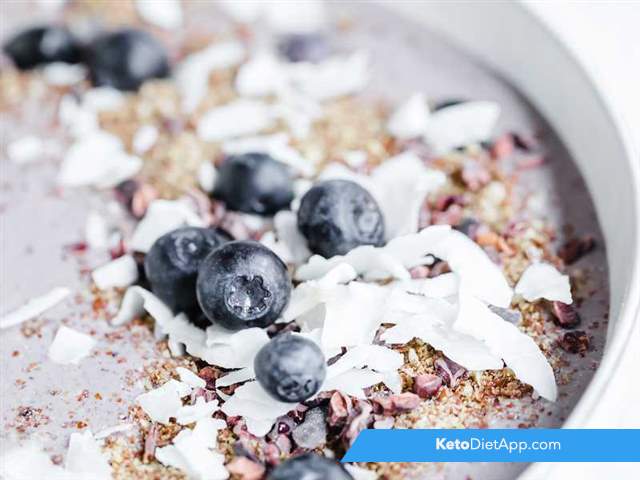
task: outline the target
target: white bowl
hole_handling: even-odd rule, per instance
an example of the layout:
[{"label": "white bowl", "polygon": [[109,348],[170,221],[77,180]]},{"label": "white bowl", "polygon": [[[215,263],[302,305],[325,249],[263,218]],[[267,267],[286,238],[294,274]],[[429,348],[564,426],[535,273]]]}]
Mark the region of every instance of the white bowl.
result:
[{"label": "white bowl", "polygon": [[[610,279],[610,318],[605,350],[600,367],[581,399],[565,422],[564,427],[578,428],[584,425],[601,396],[625,349],[630,348],[628,341],[640,308],[640,166],[632,155],[631,142],[624,132],[622,125],[587,72],[570,51],[538,17],[524,5],[514,2],[447,2],[441,1],[407,2],[382,0],[386,6],[438,32],[483,61],[511,82],[544,115],[568,148],[589,189],[605,239]],[[531,466],[520,478],[542,478],[546,467],[541,464]]]}]

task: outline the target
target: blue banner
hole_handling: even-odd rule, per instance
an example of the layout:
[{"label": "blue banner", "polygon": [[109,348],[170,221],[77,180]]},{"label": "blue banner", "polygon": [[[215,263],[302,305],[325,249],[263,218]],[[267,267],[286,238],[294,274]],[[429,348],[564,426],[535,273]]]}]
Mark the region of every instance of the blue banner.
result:
[{"label": "blue banner", "polygon": [[392,430],[366,430],[362,431],[344,457],[342,462],[640,462],[640,429],[450,429]]}]

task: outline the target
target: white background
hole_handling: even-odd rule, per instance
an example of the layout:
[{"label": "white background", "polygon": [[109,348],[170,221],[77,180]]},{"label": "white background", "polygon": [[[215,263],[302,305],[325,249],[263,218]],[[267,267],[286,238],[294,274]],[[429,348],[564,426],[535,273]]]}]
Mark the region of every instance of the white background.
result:
[{"label": "white background", "polygon": [[[621,116],[627,132],[635,144],[635,158],[640,163],[640,0],[596,1],[541,1],[525,0],[526,4],[537,13],[553,28],[590,72],[612,106]],[[629,348],[593,415],[586,426],[592,428],[640,428],[640,324],[637,323],[629,343]],[[640,478],[640,464],[561,464],[553,472],[552,479],[612,479],[621,480]]]}]

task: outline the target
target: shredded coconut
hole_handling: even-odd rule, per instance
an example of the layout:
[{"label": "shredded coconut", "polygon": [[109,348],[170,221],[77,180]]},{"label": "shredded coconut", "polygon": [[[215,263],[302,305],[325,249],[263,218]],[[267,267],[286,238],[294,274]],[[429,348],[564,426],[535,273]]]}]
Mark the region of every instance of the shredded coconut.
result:
[{"label": "shredded coconut", "polygon": [[9,313],[4,315],[0,319],[0,329],[4,329],[19,324],[36,317],[55,306],[66,298],[71,294],[71,290],[65,287],[58,287],[53,289],[49,292],[41,296],[30,299],[28,302]]},{"label": "shredded coconut", "polygon": [[60,326],[48,351],[48,355],[51,360],[56,363],[65,365],[70,364],[77,364],[90,353],[97,343],[95,339],[88,335],[84,334],[65,326]]},{"label": "shredded coconut", "polygon": [[549,264],[545,263],[533,263],[523,273],[515,288],[515,292],[530,302],[543,298],[552,301],[559,301],[563,303],[570,304],[573,302],[569,277],[560,273],[556,268]]},{"label": "shredded coconut", "polygon": [[97,287],[102,290],[114,287],[128,287],[137,281],[138,277],[138,266],[132,255],[124,255],[92,271],[92,278]]}]

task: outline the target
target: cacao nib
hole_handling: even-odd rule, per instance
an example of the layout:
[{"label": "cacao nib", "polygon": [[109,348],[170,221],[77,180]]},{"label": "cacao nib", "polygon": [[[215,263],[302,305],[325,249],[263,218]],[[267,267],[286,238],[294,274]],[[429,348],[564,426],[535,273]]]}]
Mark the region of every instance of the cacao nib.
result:
[{"label": "cacao nib", "polygon": [[415,408],[420,404],[420,397],[414,393],[408,392],[386,396],[380,396],[372,399],[376,411],[388,416],[413,410]]},{"label": "cacao nib", "polygon": [[358,412],[352,419],[347,427],[343,432],[342,437],[346,445],[351,445],[361,431],[369,427],[373,420],[372,414],[373,408],[369,402],[361,400],[357,400],[356,412]]},{"label": "cacao nib", "polygon": [[585,332],[581,331],[572,331],[570,332],[566,332],[560,342],[561,347],[566,351],[570,353],[582,354],[589,350],[590,342],[589,338]]},{"label": "cacao nib", "polygon": [[330,398],[329,405],[328,422],[330,426],[336,426],[344,423],[351,414],[352,410],[352,406],[351,399],[336,390]]},{"label": "cacao nib", "polygon": [[465,368],[449,359],[446,357],[439,357],[434,363],[436,370],[436,374],[441,377],[444,383],[452,388],[455,388],[461,380],[466,376],[467,372]]},{"label": "cacao nib", "polygon": [[414,385],[413,387],[414,391],[420,398],[425,399],[430,398],[436,395],[442,385],[442,378],[436,375],[430,374],[425,374],[419,375],[414,379]]},{"label": "cacao nib", "polygon": [[594,238],[589,235],[581,238],[574,238],[568,241],[559,249],[558,256],[564,261],[565,265],[570,265],[572,264],[593,250],[596,245]]},{"label": "cacao nib", "polygon": [[512,154],[515,148],[515,143],[513,135],[509,133],[506,133],[495,140],[492,144],[490,149],[490,153],[492,158],[498,160],[508,156]]},{"label": "cacao nib", "polygon": [[564,328],[574,328],[579,324],[581,320],[579,315],[572,305],[563,303],[558,301],[552,301],[552,313],[556,324]]}]

